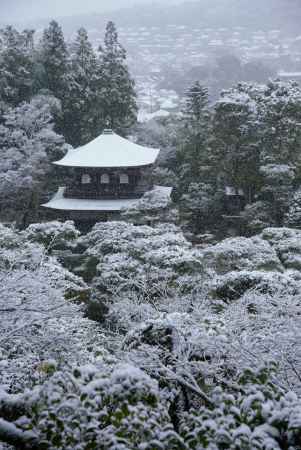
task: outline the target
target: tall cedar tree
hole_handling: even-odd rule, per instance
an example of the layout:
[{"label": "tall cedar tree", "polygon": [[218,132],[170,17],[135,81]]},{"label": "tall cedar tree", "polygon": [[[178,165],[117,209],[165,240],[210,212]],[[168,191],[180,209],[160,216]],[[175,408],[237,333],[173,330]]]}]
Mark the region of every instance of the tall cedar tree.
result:
[{"label": "tall cedar tree", "polygon": [[136,94],[134,88],[134,82],[130,76],[126,63],[126,52],[119,42],[116,28],[113,22],[108,22],[105,35],[104,46],[99,48],[100,64],[101,73],[100,104],[102,112],[102,117],[104,124],[108,122],[114,130],[122,134],[126,133],[127,129],[135,123],[137,119],[137,113]]},{"label": "tall cedar tree", "polygon": [[184,125],[182,132],[180,148],[178,152],[178,178],[177,195],[179,199],[180,214],[184,227],[196,234],[208,229],[215,220],[218,213],[219,202],[216,197],[216,178],[214,175],[215,170],[210,149],[210,114],[208,104],[208,90],[197,81],[187,92],[185,106],[183,113]]},{"label": "tall cedar tree", "polygon": [[102,125],[99,101],[99,94],[98,90],[101,82],[99,78],[100,72],[99,64],[97,60],[91,44],[89,41],[87,32],[84,28],[80,28],[74,41],[71,46],[71,50],[70,61],[71,69],[68,75],[68,83],[66,87],[66,93],[63,106],[64,112],[64,134],[68,143],[76,147],[84,144],[95,137],[101,130]]},{"label": "tall cedar tree", "polygon": [[58,23],[55,20],[49,23],[49,27],[45,29],[43,35],[40,45],[40,59],[43,66],[42,80],[42,84],[44,88],[49,90],[54,96],[61,100],[65,95],[65,89],[67,84],[68,62],[68,53],[62,30]]},{"label": "tall cedar tree", "polygon": [[198,177],[207,159],[209,128],[210,117],[208,107],[208,89],[204,87],[197,81],[186,93],[185,105],[183,113],[184,122],[183,137],[182,135],[183,144],[179,155],[180,159],[182,158],[184,163],[189,165],[190,177]]},{"label": "tall cedar tree", "polygon": [[10,106],[16,106],[22,102],[30,99],[33,93],[33,73],[34,67],[33,58],[34,42],[33,38],[34,32],[31,30],[26,30],[21,33],[9,26],[0,31],[0,50],[1,54],[0,63],[0,100]]},{"label": "tall cedar tree", "polygon": [[214,151],[219,162],[221,184],[231,186],[237,192],[242,189],[248,201],[253,201],[260,186],[261,179],[258,175],[260,160],[260,131],[261,127],[258,118],[259,111],[256,99],[259,94],[253,92],[253,87],[246,84],[241,84],[236,87],[222,92],[220,98],[215,105],[213,122],[214,144]]}]

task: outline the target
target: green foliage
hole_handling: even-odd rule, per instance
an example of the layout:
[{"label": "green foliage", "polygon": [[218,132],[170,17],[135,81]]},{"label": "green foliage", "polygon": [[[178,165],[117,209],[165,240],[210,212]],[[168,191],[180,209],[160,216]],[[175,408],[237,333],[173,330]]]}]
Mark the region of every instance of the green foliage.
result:
[{"label": "green foliage", "polygon": [[[215,222],[220,223],[219,227],[222,231],[222,215],[240,214],[244,204],[249,205],[241,214],[245,233],[253,233],[270,224],[283,225],[288,209],[288,202],[300,181],[301,139],[300,133],[301,93],[299,85],[294,82],[283,82],[276,80],[264,85],[241,83],[234,87],[222,92],[215,105],[208,122],[208,112],[205,105],[206,91],[196,84],[188,91],[184,118],[187,134],[179,131],[180,147],[178,165],[179,169],[178,198],[184,199],[187,207],[183,217],[191,231],[195,234],[206,231],[206,223],[208,216],[201,206],[210,200],[213,205],[218,206],[219,199],[225,205],[215,211]],[[243,199],[237,207],[233,196],[215,196],[229,188]],[[207,199],[202,188],[192,191],[192,186],[206,186]],[[190,205],[194,205],[190,215],[195,219],[187,222]],[[199,210],[202,221],[194,213]],[[214,229],[209,222],[209,230]]]},{"label": "green foliage", "polygon": [[40,389],[38,400],[31,406],[31,412],[25,422],[25,429],[33,430],[38,435],[41,449],[59,449],[66,450],[70,449],[129,450],[135,449],[156,450],[179,450],[185,448],[180,437],[174,432],[170,423],[167,406],[161,398],[156,382],[137,368],[130,366],[117,367],[112,372],[107,369],[100,371],[93,366],[89,366],[74,370],[73,374],[63,373],[58,373]]},{"label": "green foliage", "polygon": [[212,410],[202,407],[185,415],[181,425],[181,431],[188,448],[193,450],[204,448],[219,450],[225,449],[238,450],[251,450],[255,449],[262,450],[284,450],[290,448],[297,450],[301,448],[300,441],[301,436],[300,432],[299,399],[295,394],[282,392],[271,380],[276,367],[270,367],[266,367],[256,370],[248,369],[243,372],[239,378],[235,388],[230,392],[219,387],[214,390],[212,396],[215,405]]},{"label": "green foliage", "polygon": [[81,233],[75,228],[73,221],[69,221],[63,222],[54,221],[52,222],[37,224],[31,224],[23,233],[27,240],[41,244],[42,244],[49,253],[53,250],[65,250],[72,249],[76,245],[76,241]]}]

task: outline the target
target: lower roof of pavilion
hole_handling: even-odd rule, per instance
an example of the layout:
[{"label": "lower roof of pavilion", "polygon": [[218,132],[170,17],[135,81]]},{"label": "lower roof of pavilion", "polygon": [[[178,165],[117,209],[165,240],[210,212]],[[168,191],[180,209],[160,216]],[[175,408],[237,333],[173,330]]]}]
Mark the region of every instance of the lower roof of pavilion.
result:
[{"label": "lower roof of pavilion", "polygon": [[[44,207],[57,210],[82,211],[106,211],[117,212],[130,207],[134,206],[142,198],[126,199],[84,199],[68,198],[64,197],[65,187],[60,187],[55,195],[49,202],[42,205]],[[167,195],[171,195],[172,188],[168,187],[160,186],[154,186],[155,189],[160,189],[163,194]]]}]

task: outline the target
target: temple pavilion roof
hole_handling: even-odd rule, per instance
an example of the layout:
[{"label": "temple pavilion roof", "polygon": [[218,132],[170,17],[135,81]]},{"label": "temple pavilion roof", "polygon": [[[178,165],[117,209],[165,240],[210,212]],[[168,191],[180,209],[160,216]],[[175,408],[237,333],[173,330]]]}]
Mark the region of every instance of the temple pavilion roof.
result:
[{"label": "temple pavilion roof", "polygon": [[[84,211],[110,211],[114,212],[131,207],[137,204],[142,198],[130,199],[84,199],[68,198],[64,197],[65,187],[60,187],[54,197],[47,203],[42,205],[44,207],[57,210]],[[172,188],[159,186],[155,186],[156,189],[159,190],[167,196],[170,196]]]},{"label": "temple pavilion roof", "polygon": [[91,142],[76,149],[69,150],[68,153],[60,160],[53,163],[57,165],[72,167],[93,167],[97,168],[120,167],[137,167],[150,165],[154,163],[159,153],[159,149],[150,148],[141,146],[118,135],[111,130],[105,130],[102,134]]}]

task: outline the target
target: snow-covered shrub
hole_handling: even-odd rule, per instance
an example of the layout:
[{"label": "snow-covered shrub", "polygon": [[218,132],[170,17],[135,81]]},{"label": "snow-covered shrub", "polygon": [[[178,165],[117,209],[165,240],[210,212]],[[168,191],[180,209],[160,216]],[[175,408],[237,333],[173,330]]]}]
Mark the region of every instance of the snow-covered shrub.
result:
[{"label": "snow-covered shrub", "polygon": [[31,224],[23,233],[26,239],[32,242],[37,242],[43,245],[48,251],[55,250],[61,250],[72,249],[76,245],[76,241],[80,235],[80,233],[75,227],[73,221],[60,222],[58,221],[54,221],[46,223]]},{"label": "snow-covered shrub", "polygon": [[224,449],[237,450],[243,449],[248,450],[282,450],[290,448],[296,450],[301,449],[301,403],[296,394],[291,392],[285,393],[273,383],[272,372],[266,367],[254,371],[250,369],[243,372],[237,383],[229,390],[219,387],[214,390],[211,398],[213,405],[211,409],[203,406],[194,411],[190,411],[185,414],[181,423],[180,431],[188,448],[192,450],[203,449],[209,449],[220,450]]},{"label": "snow-covered shrub", "polygon": [[[1,228],[0,236],[9,235],[8,248],[5,248],[2,239],[0,253],[0,277],[1,281],[0,296],[1,321],[0,354],[0,384],[8,385],[11,390],[17,390],[28,384],[34,383],[46,376],[45,369],[48,360],[56,360],[58,365],[63,366],[80,361],[89,361],[93,358],[97,337],[96,325],[83,318],[82,306],[76,304],[86,300],[89,296],[89,288],[80,278],[63,268],[55,258],[50,257],[45,254],[45,250],[40,244],[24,241],[24,234]],[[11,247],[15,243],[19,244],[15,248]]]},{"label": "snow-covered shrub", "polygon": [[90,233],[78,240],[79,244],[85,248],[86,266],[90,272],[92,263],[96,265],[96,275],[93,280],[93,285],[100,292],[118,295],[125,295],[133,291],[137,292],[149,298],[155,298],[164,296],[174,289],[192,290],[192,276],[201,279],[203,268],[200,262],[198,251],[193,249],[191,245],[176,226],[170,224],[160,225],[156,227],[142,226],[136,226],[123,222],[97,223]]},{"label": "snow-covered shrub", "polygon": [[251,270],[277,271],[279,272],[283,271],[283,268],[275,250],[264,240],[257,237],[249,238],[240,237],[227,239],[217,244],[209,247],[203,251],[202,256],[203,264],[210,267],[218,274],[225,274],[232,271]]},{"label": "snow-covered shrub", "polygon": [[270,205],[266,202],[262,201],[258,201],[251,204],[246,205],[245,209],[240,213],[244,221],[247,233],[252,235],[260,233],[264,229],[272,225],[271,209]]},{"label": "snow-covered shrub", "polygon": [[134,449],[157,450],[175,450],[185,449],[181,439],[173,430],[168,412],[168,405],[161,398],[157,383],[139,369],[129,365],[122,365],[116,367],[111,371],[104,367],[100,370],[93,366],[88,366],[76,369],[71,373],[57,373],[35,393],[35,400],[31,405],[27,418],[23,418],[19,425],[17,420],[18,428],[24,431],[31,431],[36,437],[40,449],[83,450],[92,449],[113,450],[130,450]]},{"label": "snow-covered shrub", "polygon": [[174,223],[178,221],[178,215],[174,205],[172,204],[171,195],[171,188],[168,188],[159,186],[155,186],[152,190],[144,194],[142,198],[137,201],[134,205],[126,209],[122,213],[122,218],[131,223],[142,225],[154,225],[160,223]]},{"label": "snow-covered shrub", "polygon": [[294,229],[288,228],[282,227],[284,228],[268,228],[263,231],[261,235],[261,238],[269,243],[276,252],[283,265],[287,269],[293,269],[301,271],[301,230]]},{"label": "snow-covered shrub", "polygon": [[212,282],[211,293],[214,297],[227,302],[228,301],[236,300],[244,295],[247,291],[252,290],[262,293],[272,295],[295,295],[301,292],[301,285],[288,275],[275,272],[251,271],[234,271],[218,277]]}]

